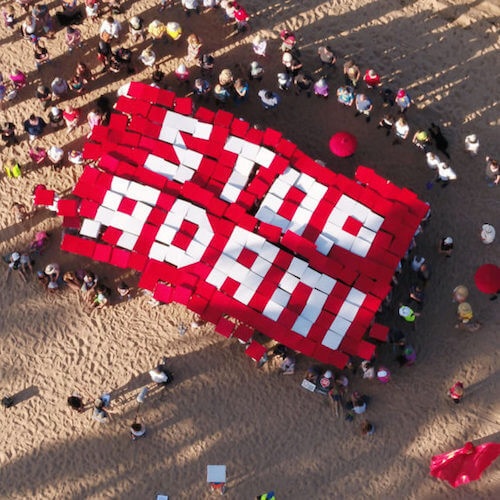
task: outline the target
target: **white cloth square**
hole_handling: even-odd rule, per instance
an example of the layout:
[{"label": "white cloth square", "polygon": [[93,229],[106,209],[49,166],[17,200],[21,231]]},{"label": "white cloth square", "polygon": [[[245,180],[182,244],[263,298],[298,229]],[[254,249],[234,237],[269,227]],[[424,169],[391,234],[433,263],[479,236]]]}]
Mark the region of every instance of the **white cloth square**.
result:
[{"label": "white cloth square", "polygon": [[168,247],[157,242],[154,242],[151,247],[150,251],[149,252],[149,258],[159,261],[163,262],[167,253]]},{"label": "white cloth square", "polygon": [[102,206],[106,207],[113,210],[117,210],[123,198],[123,195],[115,192],[111,191],[108,190],[106,193],[102,202]]},{"label": "white cloth square", "polygon": [[118,238],[117,246],[128,250],[132,250],[134,247],[138,239],[138,235],[134,235],[130,233],[126,232],[123,232],[119,239]]},{"label": "white cloth square", "polygon": [[213,125],[208,123],[205,123],[197,121],[193,135],[193,137],[202,139],[207,140],[209,139],[213,129]]},{"label": "white cloth square", "polygon": [[111,190],[117,193],[124,194],[126,194],[128,190],[131,181],[117,176],[114,176],[112,179],[111,186]]},{"label": "white cloth square", "polygon": [[306,338],[312,326],[312,322],[310,321],[306,318],[301,315],[296,320],[292,328],[293,331]]},{"label": "white cloth square", "polygon": [[79,230],[80,235],[85,236],[91,238],[97,238],[101,227],[101,223],[96,220],[90,219],[84,219],[81,226],[80,231]]},{"label": "white cloth square", "polygon": [[256,163],[265,167],[269,167],[273,161],[276,155],[275,153],[268,149],[264,147],[260,147],[258,154],[256,160],[255,158]]},{"label": "white cloth square", "polygon": [[238,155],[241,153],[245,141],[241,138],[233,136],[229,136],[224,146],[224,150],[226,150],[234,153]]}]

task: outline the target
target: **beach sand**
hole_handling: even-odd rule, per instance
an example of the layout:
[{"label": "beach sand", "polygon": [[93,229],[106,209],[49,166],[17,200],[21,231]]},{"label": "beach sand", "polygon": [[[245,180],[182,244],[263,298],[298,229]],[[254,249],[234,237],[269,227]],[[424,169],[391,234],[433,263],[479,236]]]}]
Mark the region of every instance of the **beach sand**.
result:
[{"label": "beach sand", "polygon": [[[484,247],[478,236],[484,221],[499,225],[498,188],[488,188],[483,178],[485,155],[498,156],[499,6],[496,1],[387,0],[244,2],[251,15],[252,33],[226,39],[230,29],[222,27],[222,11],[214,11],[187,19],[178,5],[159,14],[156,1],[124,2],[125,14],[115,16],[124,24],[133,15],[181,22],[184,36],[157,49],[168,85],[183,94],[171,73],[185,53],[187,34],[196,32],[216,58],[218,70],[240,63],[245,69],[254,58],[250,40],[257,32],[269,38],[264,81],[252,84],[249,102],[229,110],[253,123],[276,128],[313,158],[321,159],[335,171],[352,177],[357,165],[368,165],[400,186],[408,187],[432,205],[432,219],[418,239],[418,252],[430,260],[433,272],[427,291],[427,303],[414,329],[402,324],[393,308],[379,319],[383,323],[403,328],[418,353],[416,366],[398,369],[391,346],[379,346],[376,361],[392,369],[392,379],[387,386],[353,376],[349,387],[371,396],[366,417],[377,427],[374,436],[362,437],[359,418],[352,423],[336,417],[326,398],[300,388],[303,373],[314,361],[299,356],[296,374],[283,378],[273,362],[258,370],[237,340],[220,337],[209,324],[191,330],[192,313],[177,305],[152,307],[137,289],[132,300],[86,314],[72,290],[48,296],[34,279],[24,285],[17,275],[0,284],[0,395],[16,395],[16,406],[0,410],[0,498],[93,498],[151,499],[161,492],[173,499],[203,499],[211,496],[206,483],[206,464],[227,464],[228,499],[249,499],[272,489],[280,500],[372,498],[401,499],[490,499],[500,496],[500,467],[497,461],[481,480],[456,490],[428,475],[431,456],[462,446],[468,439],[478,443],[499,440],[499,305],[473,287],[473,273],[481,263],[500,263],[499,242]],[[256,95],[260,88],[276,89],[276,73],[281,70],[278,33],[285,28],[296,32],[304,67],[318,76],[317,46],[328,42],[338,56],[337,67],[329,77],[332,94],[342,82],[342,63],[352,57],[363,71],[373,65],[391,88],[406,87],[415,102],[407,115],[412,130],[438,122],[450,142],[451,163],[459,178],[445,189],[425,187],[432,176],[422,155],[410,142],[396,147],[375,125],[383,112],[381,97],[372,92],[375,110],[370,125],[354,117],[354,110],[341,108],[332,95],[328,101],[286,94],[277,112],[264,112]],[[35,261],[37,270],[56,260],[64,270],[90,267],[112,288],[123,279],[135,287],[139,276],[60,252],[61,221],[42,209],[24,223],[15,224],[9,208],[14,201],[30,205],[33,187],[39,183],[68,194],[83,169],[69,166],[57,173],[49,167],[29,168],[26,136],[20,145],[1,151],[3,159],[13,154],[25,167],[22,179],[0,179],[0,251],[4,254],[27,246],[37,230],[47,230],[52,234],[49,250]],[[69,78],[79,58],[96,68],[95,49],[99,24],[83,23],[85,46],[70,56],[65,50],[62,31],[46,43],[54,63],[34,72],[30,44],[1,25],[2,60],[0,66],[5,79],[15,63],[29,73],[30,83],[2,112],[2,121],[15,121],[19,131],[30,112],[43,112],[33,96],[40,79],[48,85],[57,73]],[[149,379],[147,372],[165,355],[176,379],[165,391],[150,393],[139,412],[148,429],[147,438],[132,442],[127,431],[139,407],[134,399]],[[92,420],[90,409],[81,415],[70,411],[65,400],[76,389],[90,401],[104,392],[111,392],[113,415],[106,426]],[[462,282],[469,287],[471,305],[484,326],[476,334],[453,329],[456,307],[451,300],[451,290]],[[100,94],[112,95],[129,77],[100,74],[84,95],[70,98],[87,112]],[[334,158],[327,147],[331,134],[344,129],[358,136],[359,150],[349,159]],[[69,140],[64,131],[44,135],[39,144],[80,147],[89,128],[83,124]],[[480,137],[480,155],[472,159],[463,152],[463,138],[472,131]],[[450,234],[455,238],[455,252],[449,260],[437,253],[438,238]],[[463,403],[456,405],[445,395],[456,379],[467,388]],[[151,81],[137,62],[135,80]],[[409,279],[403,278],[396,297],[405,296]],[[134,50],[135,57],[150,43],[141,41]],[[183,336],[178,332],[181,324],[189,328]]]}]

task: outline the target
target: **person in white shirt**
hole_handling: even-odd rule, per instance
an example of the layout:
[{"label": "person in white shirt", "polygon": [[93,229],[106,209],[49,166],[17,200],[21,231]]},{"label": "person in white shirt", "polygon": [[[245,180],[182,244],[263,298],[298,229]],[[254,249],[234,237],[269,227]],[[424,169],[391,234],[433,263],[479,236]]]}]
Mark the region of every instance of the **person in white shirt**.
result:
[{"label": "person in white shirt", "polygon": [[433,170],[437,170],[440,163],[442,163],[439,157],[435,154],[431,152],[427,152],[426,155],[427,166],[431,169]]},{"label": "person in white shirt", "polygon": [[472,156],[476,156],[478,153],[479,146],[480,144],[476,134],[471,134],[467,136],[466,136],[464,141],[465,151],[469,153]]},{"label": "person in white shirt", "polygon": [[116,21],[111,15],[102,22],[99,32],[102,38],[103,33],[107,33],[110,38],[118,39],[122,28],[120,22]]},{"label": "person in white shirt", "polygon": [[268,90],[263,89],[258,92],[258,96],[260,97],[263,107],[267,110],[275,108],[279,103],[279,96],[275,93],[272,92]]}]

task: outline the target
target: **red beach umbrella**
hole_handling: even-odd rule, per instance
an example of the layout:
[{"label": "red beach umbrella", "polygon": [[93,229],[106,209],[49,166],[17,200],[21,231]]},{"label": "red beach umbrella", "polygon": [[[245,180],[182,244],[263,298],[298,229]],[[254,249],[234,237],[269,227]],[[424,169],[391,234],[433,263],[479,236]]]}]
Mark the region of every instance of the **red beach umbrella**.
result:
[{"label": "red beach umbrella", "polygon": [[486,264],[479,267],[476,271],[474,278],[475,283],[478,290],[486,294],[497,294],[500,290],[500,267],[493,264]]},{"label": "red beach umbrella", "polygon": [[329,147],[333,154],[340,157],[348,157],[354,154],[357,146],[357,140],[355,136],[347,132],[341,132],[336,133],[332,136],[329,142]]},{"label": "red beach umbrella", "polygon": [[430,470],[430,475],[446,481],[454,488],[468,483],[471,481],[479,479],[482,473],[500,454],[500,443],[486,443],[481,445],[475,446],[471,443],[467,442],[464,447],[444,454],[433,456],[431,461]]}]

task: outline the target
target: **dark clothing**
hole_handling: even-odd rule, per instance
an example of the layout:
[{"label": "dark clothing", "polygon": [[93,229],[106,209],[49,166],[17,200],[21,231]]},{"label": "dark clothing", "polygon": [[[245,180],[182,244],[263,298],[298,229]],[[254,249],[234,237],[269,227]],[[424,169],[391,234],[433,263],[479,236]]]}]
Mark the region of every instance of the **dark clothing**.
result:
[{"label": "dark clothing", "polygon": [[24,129],[29,135],[38,137],[39,136],[43,134],[44,129],[46,125],[45,121],[42,118],[38,117],[35,121],[35,123],[31,123],[29,119],[24,122],[23,125]]}]

